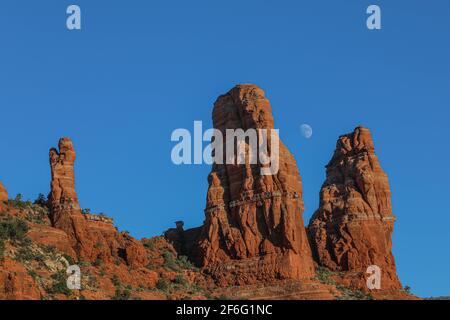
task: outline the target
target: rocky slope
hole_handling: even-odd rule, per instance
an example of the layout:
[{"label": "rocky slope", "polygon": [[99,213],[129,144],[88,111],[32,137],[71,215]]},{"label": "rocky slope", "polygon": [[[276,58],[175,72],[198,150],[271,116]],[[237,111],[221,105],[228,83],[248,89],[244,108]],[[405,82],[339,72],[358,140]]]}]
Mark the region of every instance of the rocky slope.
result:
[{"label": "rocky slope", "polygon": [[[50,152],[51,180],[51,191],[47,201],[42,195],[34,203],[22,200],[20,196],[13,200],[7,200],[7,196],[2,198],[2,206],[0,210],[0,299],[141,299],[204,298],[206,293],[201,287],[204,282],[197,271],[186,258],[179,257],[173,247],[162,237],[138,241],[125,232],[120,232],[114,227],[112,219],[105,216],[83,213],[79,205],[75,187],[74,163],[77,155],[69,138],[62,138],[59,143],[59,150],[52,148]],[[65,273],[70,265],[78,265],[81,269],[81,290],[69,290],[66,284],[69,274]],[[2,185],[2,194],[8,194]]]},{"label": "rocky slope", "polygon": [[[243,164],[214,164],[209,178],[204,225],[185,231],[180,220],[176,228],[166,231],[165,237],[137,240],[127,233],[118,231],[110,217],[93,214],[80,207],[75,189],[75,149],[70,139],[62,137],[57,148],[52,148],[49,155],[51,172],[50,193],[47,200],[42,194],[35,202],[23,201],[20,196],[10,200],[5,188],[0,182],[0,299],[203,299],[224,298],[247,299],[404,299],[412,297],[403,292],[395,270],[395,265],[391,252],[391,235],[394,221],[391,210],[389,184],[374,154],[372,139],[367,129],[357,128],[354,133],[340,137],[336,152],[327,168],[327,179],[321,191],[321,203],[308,228],[309,242],[303,220],[302,183],[295,159],[283,143],[277,148],[268,141],[268,157],[279,151],[279,169],[272,175],[262,174],[269,165],[249,162],[250,147],[246,141],[240,146],[247,157]],[[270,105],[262,90],[255,85],[239,85],[216,100],[213,112],[214,127],[223,133],[228,129],[274,129],[274,121]],[[384,270],[384,290],[370,292],[364,287],[365,269],[368,264],[377,264]],[[80,266],[81,289],[69,290],[66,284],[68,266]]]}]

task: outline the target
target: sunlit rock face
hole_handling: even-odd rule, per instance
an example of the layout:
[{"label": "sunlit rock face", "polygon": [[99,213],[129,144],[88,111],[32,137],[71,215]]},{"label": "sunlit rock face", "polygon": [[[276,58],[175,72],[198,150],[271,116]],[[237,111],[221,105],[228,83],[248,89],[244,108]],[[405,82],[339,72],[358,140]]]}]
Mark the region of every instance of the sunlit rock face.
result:
[{"label": "sunlit rock face", "polygon": [[[271,137],[268,133],[269,154],[279,151],[279,171],[273,175],[262,175],[261,168],[265,166],[260,163],[252,164],[248,161],[244,164],[214,164],[208,178],[209,186],[207,195],[204,226],[201,231],[194,255],[206,274],[210,274],[219,285],[244,284],[281,279],[302,279],[314,276],[314,267],[302,217],[304,209],[302,198],[302,184],[295,159],[283,143],[279,142],[279,150],[271,150]],[[238,85],[226,94],[219,97],[214,105],[213,116],[213,126],[225,135],[227,129],[274,129],[274,121],[270,104],[263,90],[254,85]],[[249,159],[249,146],[245,144],[246,159]]]},{"label": "sunlit rock face", "polygon": [[89,258],[87,253],[94,245],[88,234],[86,221],[82,214],[75,188],[74,164],[76,159],[76,154],[72,142],[69,138],[61,138],[59,142],[58,149],[54,148],[50,149],[49,156],[51,171],[51,191],[48,197],[50,209],[52,225],[56,228],[63,230],[68,235],[70,243],[77,253],[83,258]]},{"label": "sunlit rock face", "polygon": [[49,155],[51,170],[51,191],[48,198],[52,223],[53,227],[63,230],[67,235],[71,246],[79,258],[86,261],[101,261],[106,264],[111,264],[122,261],[132,268],[144,267],[148,262],[146,251],[142,244],[128,235],[118,232],[114,226],[112,219],[106,217],[82,213],[75,189],[75,179],[74,166],[76,155],[72,141],[68,138],[61,138],[57,149],[51,148]]},{"label": "sunlit rock face", "polygon": [[390,187],[387,176],[381,167],[374,150],[374,144],[369,129],[362,127],[357,127],[352,133],[341,136],[338,140],[334,154],[326,169],[326,180],[321,189],[320,196],[320,207],[313,215],[308,227],[308,234],[315,260],[321,265],[336,271],[354,271],[354,278],[349,281],[362,288],[366,288],[367,268],[373,265],[379,266],[382,273],[382,289],[400,289],[401,285],[397,276],[394,258],[392,252],[392,235],[395,219],[392,212]]}]

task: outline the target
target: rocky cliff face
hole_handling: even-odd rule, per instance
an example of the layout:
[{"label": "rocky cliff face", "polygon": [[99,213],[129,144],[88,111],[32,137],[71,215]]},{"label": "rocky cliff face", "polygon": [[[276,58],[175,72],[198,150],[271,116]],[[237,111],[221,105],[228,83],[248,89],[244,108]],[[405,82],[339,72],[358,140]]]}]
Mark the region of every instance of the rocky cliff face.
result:
[{"label": "rocky cliff face", "polygon": [[395,262],[391,251],[392,247],[392,235],[395,219],[392,212],[390,187],[387,176],[382,169],[375,154],[373,141],[370,132],[367,128],[357,127],[354,132],[340,137],[337,142],[336,150],[330,162],[326,167],[326,180],[322,187],[320,194],[320,206],[311,219],[308,229],[308,233],[314,257],[319,264],[335,271],[351,271],[354,277],[347,277],[346,281],[366,290],[367,268],[372,265],[380,266],[382,274],[381,289],[400,289],[401,285],[396,274]]},{"label": "rocky cliff face", "polygon": [[[246,284],[277,279],[303,279],[315,275],[310,249],[304,227],[302,215],[304,208],[302,198],[302,185],[295,159],[283,144],[279,142],[279,170],[275,175],[262,175],[262,163],[250,164],[249,157],[250,150],[248,140],[240,149],[245,151],[247,161],[243,164],[214,164],[208,179],[209,185],[207,196],[204,225],[199,238],[196,256],[204,271],[212,276],[219,285]],[[225,137],[226,129],[274,129],[274,123],[270,103],[261,89],[253,85],[240,85],[218,98],[214,106],[213,115],[214,128],[220,130]],[[270,156],[278,150],[271,150],[270,132],[268,140]]]}]

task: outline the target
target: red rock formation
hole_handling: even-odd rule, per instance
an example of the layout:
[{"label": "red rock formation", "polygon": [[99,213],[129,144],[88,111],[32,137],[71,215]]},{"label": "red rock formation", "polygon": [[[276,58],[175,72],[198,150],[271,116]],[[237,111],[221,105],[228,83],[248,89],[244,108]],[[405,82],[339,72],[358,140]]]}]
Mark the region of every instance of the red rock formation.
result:
[{"label": "red rock formation", "polygon": [[[139,242],[125,234],[119,233],[112,223],[112,219],[105,217],[94,215],[83,215],[80,207],[75,189],[74,163],[76,158],[76,154],[72,143],[69,138],[62,138],[59,142],[59,152],[54,148],[50,150],[50,160],[52,180],[51,181],[51,192],[49,196],[49,201],[51,212],[51,218],[53,226],[64,231],[67,235],[72,247],[75,251],[79,259],[89,261],[101,261],[104,263],[114,263],[119,259],[123,260],[127,265],[133,268],[137,268],[145,266],[148,262],[146,251],[143,245]],[[59,246],[65,246],[62,241]]]},{"label": "red rock formation", "polygon": [[0,181],[0,207],[2,204],[3,203],[8,201],[8,194],[6,189]]},{"label": "red rock formation", "polygon": [[0,300],[40,300],[42,296],[34,279],[29,274],[22,264],[9,258],[0,259]]},{"label": "red rock formation", "polygon": [[[302,216],[304,208],[302,198],[302,185],[295,159],[285,146],[280,141],[279,150],[279,172],[273,175],[261,175],[263,165],[246,163],[241,165],[223,164],[214,164],[210,175],[205,214],[206,218],[200,237],[196,254],[198,262],[203,266],[203,270],[211,275],[219,285],[238,284],[250,284],[259,281],[269,281],[277,279],[303,279],[313,276],[314,270],[310,249],[304,227]],[[270,105],[262,89],[254,85],[239,85],[226,94],[218,98],[215,104],[213,114],[213,124],[225,137],[226,129],[274,129],[274,122]],[[269,156],[278,150],[270,150],[271,142],[269,133]],[[249,151],[248,142],[245,147],[248,160]]]},{"label": "red rock formation", "polygon": [[311,219],[308,229],[308,233],[314,256],[319,264],[336,271],[353,271],[354,276],[350,277],[350,272],[345,278],[346,284],[366,289],[367,268],[372,265],[380,266],[382,273],[381,289],[400,289],[401,285],[398,279],[392,250],[392,235],[395,219],[392,213],[391,196],[387,175],[383,171],[375,154],[373,141],[369,130],[358,126],[353,133],[341,136],[337,142],[337,147],[332,159],[326,167],[327,171],[326,180],[322,187],[320,195],[320,206]]},{"label": "red rock formation", "polygon": [[52,147],[49,154],[51,170],[51,191],[48,197],[51,213],[51,219],[53,227],[63,230],[68,236],[72,246],[80,257],[80,258],[89,260],[93,259],[91,252],[94,244],[92,239],[90,239],[87,229],[87,224],[80,207],[75,189],[74,163],[76,158],[76,154],[72,142],[69,138],[62,138],[59,142],[59,151]]},{"label": "red rock formation", "polygon": [[42,245],[56,248],[58,251],[70,256],[75,259],[77,256],[70,243],[69,238],[65,232],[63,231],[44,224],[29,223],[30,229],[27,235],[34,242]]}]

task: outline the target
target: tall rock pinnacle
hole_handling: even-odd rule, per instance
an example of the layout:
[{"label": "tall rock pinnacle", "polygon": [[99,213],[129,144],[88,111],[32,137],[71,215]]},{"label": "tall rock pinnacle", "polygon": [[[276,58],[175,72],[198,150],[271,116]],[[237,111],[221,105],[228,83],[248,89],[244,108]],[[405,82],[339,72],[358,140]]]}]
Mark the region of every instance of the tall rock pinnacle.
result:
[{"label": "tall rock pinnacle", "polygon": [[[64,218],[65,212],[70,210],[70,214],[75,215],[81,215],[81,213],[75,188],[74,163],[76,159],[76,154],[72,143],[69,138],[61,138],[59,142],[59,151],[54,148],[50,149],[49,155],[51,170],[51,192],[49,196],[49,200],[52,208],[55,209],[53,213],[53,223],[57,225]],[[59,209],[67,209],[65,210],[57,210]]]},{"label": "tall rock pinnacle", "polygon": [[51,170],[51,191],[49,197],[50,212],[53,226],[66,232],[72,247],[77,254],[78,258],[84,261],[96,261],[100,260],[104,263],[111,263],[116,262],[121,259],[131,268],[139,268],[148,264],[148,259],[144,246],[139,242],[126,234],[119,233],[112,223],[112,219],[90,214],[82,214],[75,188],[74,161],[75,163],[76,155],[72,142],[69,138],[62,138],[59,142],[59,150],[52,148],[49,155]]},{"label": "tall rock pinnacle", "polygon": [[[206,219],[200,234],[197,258],[206,271],[221,285],[236,284],[245,284],[278,279],[299,279],[312,277],[314,273],[314,267],[302,217],[304,207],[302,199],[302,185],[296,162],[293,156],[283,144],[279,141],[279,171],[273,175],[262,175],[260,163],[252,164],[248,161],[244,164],[214,164],[208,179],[209,184],[205,213]],[[274,129],[274,122],[270,104],[263,90],[254,85],[238,85],[226,94],[219,97],[215,103],[213,113],[214,128],[220,130],[225,137],[226,129]],[[247,141],[244,149],[248,160],[249,148]]]},{"label": "tall rock pinnacle", "polygon": [[51,191],[48,198],[51,211],[51,218],[53,226],[66,232],[68,235],[72,245],[77,253],[84,258],[88,248],[92,245],[87,233],[87,226],[86,221],[82,214],[75,189],[74,163],[76,158],[76,154],[72,142],[69,138],[61,138],[59,142],[59,151],[54,148],[50,149],[49,155],[51,170]]},{"label": "tall rock pinnacle", "polygon": [[382,169],[375,154],[373,141],[369,129],[358,126],[353,133],[343,135],[338,139],[336,149],[332,158],[326,168],[326,180],[321,189],[320,196],[320,206],[311,219],[308,229],[308,233],[314,257],[319,264],[337,271],[352,271],[359,272],[360,280],[360,288],[365,286],[364,278],[368,267],[375,265],[381,269],[381,283],[382,289],[400,289],[401,285],[398,279],[392,250],[392,235],[395,219],[392,213],[390,189],[387,176]]}]

